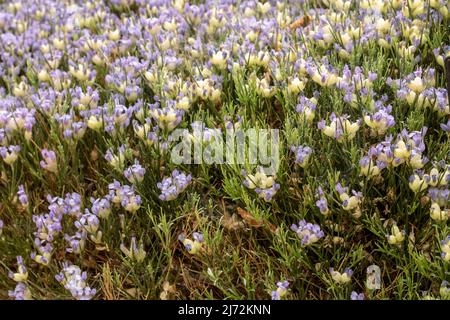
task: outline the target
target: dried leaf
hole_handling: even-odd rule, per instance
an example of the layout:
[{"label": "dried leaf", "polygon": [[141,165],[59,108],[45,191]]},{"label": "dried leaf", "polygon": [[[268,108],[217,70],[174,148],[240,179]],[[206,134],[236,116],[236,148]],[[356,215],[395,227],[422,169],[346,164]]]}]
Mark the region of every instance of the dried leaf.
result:
[{"label": "dried leaf", "polygon": [[171,284],[167,281],[166,280],[163,284],[163,291],[161,291],[160,295],[160,299],[163,300],[168,300],[171,298],[171,294],[175,294],[176,292],[175,284],[173,285],[169,285]]},{"label": "dried leaf", "polygon": [[129,289],[125,289],[125,293],[126,291],[131,297],[136,298],[140,295],[141,292],[140,292],[139,288],[131,288]]},{"label": "dried leaf", "polygon": [[90,268],[94,269],[97,265],[97,261],[91,256],[89,256],[88,259],[83,259],[82,261],[82,265],[88,268]]},{"label": "dried leaf", "polygon": [[61,249],[57,251],[56,250],[55,259],[58,261],[62,261],[66,260],[66,251],[65,249]]},{"label": "dried leaf", "polygon": [[250,226],[255,228],[259,228],[263,226],[263,221],[262,223],[261,219],[257,219],[251,214],[247,211],[239,207],[237,208],[237,212],[246,223]]},{"label": "dried leaf", "polygon": [[166,280],[163,284],[163,290],[166,291],[170,292],[171,293],[176,293],[175,283],[174,285],[172,285],[167,281]]},{"label": "dried leaf", "polygon": [[227,229],[230,230],[236,230],[241,229],[244,227],[244,223],[238,219],[236,215],[234,214],[230,215],[228,212],[224,212],[223,218],[221,220],[221,225]]},{"label": "dried leaf", "polygon": [[294,30],[300,27],[305,27],[310,23],[311,19],[311,17],[307,15],[304,16],[296,20],[292,23],[290,24],[289,28],[292,30]]},{"label": "dried leaf", "polygon": [[114,292],[114,285],[113,285],[111,273],[110,268],[108,262],[103,266],[102,271],[102,291],[104,295],[106,300],[115,300],[116,298]]},{"label": "dried leaf", "polygon": [[168,292],[166,291],[162,291],[160,294],[160,299],[163,300],[168,300]]},{"label": "dried leaf", "polygon": [[243,209],[238,207],[237,210],[238,213],[245,222],[250,226],[256,228],[266,227],[267,228],[271,231],[275,233],[278,229],[272,224],[270,222],[255,218],[252,214],[247,211]]},{"label": "dried leaf", "polygon": [[427,196],[422,196],[420,200],[420,202],[422,206],[426,206],[430,201],[430,198]]}]

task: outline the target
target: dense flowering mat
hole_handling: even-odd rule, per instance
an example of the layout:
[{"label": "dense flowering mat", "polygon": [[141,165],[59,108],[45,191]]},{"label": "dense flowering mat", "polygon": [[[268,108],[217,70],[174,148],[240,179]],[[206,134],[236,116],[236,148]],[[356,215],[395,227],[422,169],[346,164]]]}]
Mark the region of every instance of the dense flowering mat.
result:
[{"label": "dense flowering mat", "polygon": [[26,299],[420,299],[450,299],[450,240],[448,222],[450,211],[449,109],[444,68],[450,37],[450,3],[445,0],[362,0],[272,1],[102,0],[84,1],[21,0],[1,2],[0,9],[0,298]]}]

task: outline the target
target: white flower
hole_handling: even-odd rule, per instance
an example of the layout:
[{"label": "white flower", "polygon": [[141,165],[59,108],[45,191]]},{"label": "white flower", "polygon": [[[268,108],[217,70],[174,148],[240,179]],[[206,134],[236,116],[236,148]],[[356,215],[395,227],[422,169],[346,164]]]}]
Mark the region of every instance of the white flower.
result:
[{"label": "white flower", "polygon": [[391,230],[391,235],[388,235],[387,239],[389,244],[398,244],[404,241],[405,237],[405,235],[404,231],[400,231],[400,230],[397,225],[394,225]]}]

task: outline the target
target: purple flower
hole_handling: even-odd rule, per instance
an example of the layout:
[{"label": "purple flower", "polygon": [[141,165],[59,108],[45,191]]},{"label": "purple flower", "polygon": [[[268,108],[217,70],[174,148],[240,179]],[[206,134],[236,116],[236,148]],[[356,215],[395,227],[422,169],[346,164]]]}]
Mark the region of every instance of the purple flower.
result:
[{"label": "purple flower", "polygon": [[16,300],[30,300],[32,299],[30,290],[28,288],[26,284],[22,282],[19,282],[16,286],[14,290],[15,291],[8,291],[8,296],[15,299]]},{"label": "purple flower", "polygon": [[364,300],[365,298],[364,293],[359,293],[359,295],[356,291],[352,291],[350,296],[351,300]]},{"label": "purple flower", "polygon": [[139,209],[142,202],[141,197],[135,194],[135,190],[133,186],[121,185],[116,179],[114,182],[108,185],[109,191],[108,199],[114,203],[120,203],[125,210],[131,212],[135,212]]},{"label": "purple flower", "polygon": [[55,276],[56,280],[62,284],[72,295],[75,299],[80,300],[90,300],[96,293],[96,289],[92,289],[88,286],[86,282],[87,278],[87,272],[81,272],[79,267],[75,265],[69,265],[64,262],[62,271],[57,275]]},{"label": "purple flower", "polygon": [[372,130],[375,134],[380,135],[384,135],[389,128],[393,127],[396,123],[394,117],[390,114],[392,110],[391,106],[384,107],[379,105],[375,113],[364,116],[364,121]]},{"label": "purple flower", "polygon": [[75,227],[80,230],[84,230],[91,234],[97,233],[96,232],[100,224],[98,217],[94,214],[90,213],[88,209],[86,209],[84,214],[74,223]]},{"label": "purple flower", "polygon": [[22,256],[18,256],[16,257],[17,261],[17,267],[18,265],[17,272],[15,273],[10,271],[7,276],[17,282],[24,282],[27,280],[28,276],[27,268],[26,267],[23,260]]},{"label": "purple flower", "polygon": [[17,194],[19,199],[19,201],[24,207],[28,205],[28,198],[23,185],[19,185]]},{"label": "purple flower", "polygon": [[193,235],[194,240],[198,242],[203,242],[204,240],[203,234],[196,232],[194,232]]},{"label": "purple flower", "polygon": [[16,145],[11,145],[7,147],[0,147],[0,155],[3,159],[6,164],[11,165],[18,159],[18,155],[21,149],[20,146]]},{"label": "purple flower", "polygon": [[339,194],[347,193],[348,192],[348,188],[347,187],[343,188],[345,187],[341,187],[343,186],[339,183],[338,182],[335,186],[336,190]]},{"label": "purple flower", "polygon": [[194,254],[194,255],[200,252],[201,252],[203,245],[204,238],[202,234],[200,233],[194,232],[193,235],[193,240],[186,238],[185,234],[183,233],[178,236],[178,240],[182,242],[185,248],[190,254]]},{"label": "purple flower", "polygon": [[39,239],[47,241],[52,242],[55,235],[62,231],[62,224],[61,226],[62,215],[59,215],[53,212],[50,212],[45,214],[39,215],[33,215],[32,219],[36,226],[37,230],[34,234]]},{"label": "purple flower", "polygon": [[299,164],[301,167],[305,168],[312,153],[312,149],[310,147],[301,145],[297,147],[295,146],[291,146],[291,151],[295,153],[296,159],[295,158],[295,163]]},{"label": "purple flower", "polygon": [[259,197],[263,199],[267,202],[270,202],[274,196],[280,188],[280,184],[276,183],[275,183],[269,188],[264,188],[266,189],[259,188],[255,188],[255,192],[259,195]]},{"label": "purple flower", "polygon": [[191,183],[192,178],[191,174],[185,175],[187,174],[177,171],[179,170],[173,170],[171,177],[165,178],[161,182],[157,183],[157,187],[161,190],[161,194],[159,196],[160,199],[164,201],[170,201],[176,199],[187,187]]},{"label": "purple flower", "polygon": [[279,300],[284,296],[286,295],[288,287],[289,287],[289,283],[288,281],[285,281],[281,282],[277,282],[277,289],[274,291],[272,291],[271,296],[272,300]]},{"label": "purple flower", "polygon": [[316,242],[319,241],[320,238],[324,237],[324,233],[321,229],[319,225],[310,223],[308,223],[304,220],[301,220],[298,225],[294,224],[291,226],[291,230],[292,230],[297,233],[298,237],[302,240],[301,241],[302,246],[307,246]]},{"label": "purple flower", "polygon": [[137,159],[136,158],[134,164],[130,167],[129,167],[124,171],[124,175],[132,184],[136,184],[141,182],[143,181],[146,170],[142,167]]},{"label": "purple flower", "polygon": [[448,121],[445,125],[444,123],[440,124],[440,127],[445,131],[449,133],[450,133],[450,120],[448,120]]},{"label": "purple flower", "polygon": [[353,272],[351,269],[347,268],[345,268],[343,273],[341,273],[337,271],[334,270],[334,268],[330,268],[329,270],[332,278],[336,283],[341,284],[345,284],[350,282],[353,274]]},{"label": "purple flower", "polygon": [[281,187],[278,183],[275,183],[275,176],[267,176],[264,171],[260,166],[257,172],[253,175],[254,174],[249,174],[244,170],[240,173],[246,178],[243,182],[244,186],[250,189],[254,189],[257,194],[263,199],[267,202],[271,201],[273,197]]},{"label": "purple flower", "polygon": [[44,169],[54,173],[58,173],[58,169],[56,159],[56,155],[54,151],[43,149],[42,151],[41,149],[41,154],[44,159],[40,161],[40,166]]},{"label": "purple flower", "polygon": [[81,214],[81,208],[82,204],[81,195],[77,193],[68,193],[70,194],[66,194],[64,201],[65,209],[66,213],[76,217],[79,217]]},{"label": "purple flower", "polygon": [[319,209],[321,213],[325,215],[329,212],[328,205],[326,198],[323,197],[316,201],[316,205]]},{"label": "purple flower", "polygon": [[91,198],[92,205],[91,210],[94,214],[103,219],[106,219],[109,215],[111,211],[111,207],[110,202],[107,198],[103,198],[95,199]]},{"label": "purple flower", "polygon": [[64,238],[69,245],[66,249],[67,252],[72,253],[81,254],[85,246],[85,242],[87,237],[87,232],[84,230],[75,233],[73,236],[65,235]]}]

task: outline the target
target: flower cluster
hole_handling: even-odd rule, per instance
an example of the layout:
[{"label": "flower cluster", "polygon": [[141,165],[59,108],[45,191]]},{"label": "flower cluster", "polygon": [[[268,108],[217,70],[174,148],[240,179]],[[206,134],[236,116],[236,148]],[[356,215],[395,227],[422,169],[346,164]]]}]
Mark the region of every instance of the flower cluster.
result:
[{"label": "flower cluster", "polygon": [[125,179],[126,177],[128,181],[133,184],[137,184],[143,181],[144,177],[146,171],[144,167],[142,167],[137,159],[135,159],[135,161],[133,165],[125,169],[124,173]]},{"label": "flower cluster", "polygon": [[69,243],[69,247],[66,249],[68,253],[69,252],[80,254],[84,248],[87,236],[89,235],[91,239],[95,244],[101,241],[102,234],[101,231],[98,231],[100,221],[97,215],[93,214],[87,209],[85,209],[85,213],[79,216],[77,220],[73,223],[77,230],[74,236],[69,236],[67,233],[65,236],[65,240]]},{"label": "flower cluster", "polygon": [[188,238],[183,234],[178,235],[178,240],[181,241],[188,252],[193,255],[197,254],[201,252],[203,248],[203,244],[204,240],[203,234],[195,232],[194,232],[192,236],[194,240],[192,240]]},{"label": "flower cluster", "polygon": [[58,171],[58,166],[56,158],[56,153],[53,151],[45,149],[41,150],[41,154],[43,158],[40,162],[41,167],[46,170],[50,172],[57,173]]},{"label": "flower cluster", "polygon": [[78,266],[65,263],[62,270],[59,274],[55,276],[56,280],[62,284],[72,295],[75,299],[80,300],[90,300],[96,293],[96,289],[92,289],[88,286],[86,282],[87,278],[87,272],[81,272],[81,270]]},{"label": "flower cluster", "polygon": [[74,121],[74,117],[76,116],[72,113],[61,115],[55,113],[54,118],[59,124],[64,138],[70,141],[72,139],[77,140],[82,139],[86,131],[87,126],[84,121]]},{"label": "flower cluster", "polygon": [[312,149],[310,147],[301,145],[297,147],[295,146],[291,146],[291,151],[295,153],[295,158],[296,156],[295,163],[296,163],[303,168],[305,168],[308,164],[309,159],[312,153]]},{"label": "flower cluster", "polygon": [[109,196],[104,198],[100,198],[96,199],[95,198],[91,198],[92,207],[91,208],[92,213],[93,213],[97,216],[102,219],[107,219],[109,216],[111,212],[111,205],[109,200]]},{"label": "flower cluster", "polygon": [[304,220],[301,220],[298,225],[294,224],[291,226],[291,230],[292,230],[297,233],[298,237],[302,240],[301,241],[302,246],[307,246],[312,244],[318,241],[323,237],[324,237],[324,233],[321,229],[319,225],[310,223],[308,223]]},{"label": "flower cluster", "polygon": [[115,170],[122,171],[124,167],[126,158],[128,157],[130,153],[130,152],[129,148],[128,150],[125,145],[121,145],[118,149],[117,155],[113,153],[114,151],[112,148],[108,149],[105,155],[105,159],[107,160],[111,167],[115,169]]},{"label": "flower cluster", "polygon": [[429,108],[436,111],[442,115],[446,115],[450,114],[448,99],[446,96],[446,90],[441,88],[435,88],[435,69],[431,68],[424,70],[420,68],[413,73],[408,75],[402,79],[394,80],[390,78],[387,79],[387,83],[395,90],[398,98],[405,101],[410,105],[420,108]]},{"label": "flower cluster", "polygon": [[16,286],[14,290],[15,291],[8,291],[8,296],[15,299],[16,300],[31,300],[32,298],[31,292],[28,287],[24,282],[18,282]]},{"label": "flower cluster", "polygon": [[361,174],[370,177],[377,176],[385,167],[396,167],[402,164],[408,164],[414,169],[421,169],[428,162],[428,158],[422,155],[425,149],[424,137],[427,131],[427,127],[423,127],[421,131],[408,132],[405,128],[394,141],[393,136],[388,136],[384,141],[370,148],[368,152],[368,155],[363,157],[360,162]]},{"label": "flower cluster", "polygon": [[167,108],[154,108],[151,112],[153,118],[157,122],[158,126],[162,129],[172,130],[181,122],[184,111],[182,110],[169,107],[165,107]]},{"label": "flower cluster", "polygon": [[140,195],[136,194],[134,186],[123,185],[115,179],[114,182],[108,185],[109,192],[107,199],[114,204],[120,204],[125,210],[129,212],[134,213],[140,208],[142,201]]},{"label": "flower cluster", "polygon": [[334,281],[338,284],[346,284],[350,282],[353,274],[353,272],[351,269],[347,268],[346,267],[343,273],[341,273],[339,272],[334,270],[334,268],[330,268],[330,273],[333,280]]},{"label": "flower cluster", "polygon": [[0,155],[5,163],[9,165],[11,165],[18,159],[19,153],[21,149],[20,146],[16,145],[11,145],[7,147],[2,146],[1,148],[0,146]]},{"label": "flower cluster", "polygon": [[433,220],[440,221],[446,221],[450,216],[450,210],[449,206],[450,198],[450,191],[449,187],[450,183],[450,165],[441,162],[431,169],[427,177],[428,196],[431,200],[430,212],[430,216]]},{"label": "flower cluster", "polygon": [[17,282],[17,284],[14,291],[8,291],[8,296],[17,300],[32,300],[31,292],[28,287],[26,283],[28,276],[28,272],[23,260],[22,256],[17,256],[16,261],[17,259],[17,272],[8,272],[9,279],[10,278]]},{"label": "flower cluster", "polygon": [[347,192],[349,192],[349,188],[348,187],[344,187],[339,183],[338,182],[335,186],[337,192],[338,192],[341,203],[343,209],[347,211],[351,211],[353,216],[358,219],[361,215],[361,210],[360,206],[363,196],[361,192],[358,192],[354,190],[351,191],[351,195]]},{"label": "flower cluster", "polygon": [[330,123],[328,126],[323,118],[318,124],[318,128],[327,136],[335,139],[339,142],[347,141],[352,140],[355,136],[360,127],[360,120],[353,122],[349,121],[349,116],[345,115],[337,117],[334,112],[330,116]]},{"label": "flower cluster", "polygon": [[301,124],[305,121],[309,123],[311,123],[314,119],[318,101],[316,97],[308,98],[304,96],[300,96],[299,98],[299,102],[296,107],[296,110],[298,114],[299,112]]},{"label": "flower cluster", "polygon": [[242,173],[245,179],[243,182],[244,186],[250,189],[255,190],[259,197],[263,199],[267,202],[271,201],[273,197],[280,188],[280,185],[277,183],[275,183],[275,176],[267,176],[264,172],[262,168],[258,168],[260,169],[254,174],[247,174],[244,170]]},{"label": "flower cluster", "polygon": [[[275,270],[278,264],[291,270],[298,258],[313,280],[308,296],[337,295],[317,279],[329,278],[323,259],[336,259],[335,246],[359,249],[352,252],[339,251],[340,260],[358,268],[363,253],[373,251],[373,244],[386,244],[373,258],[375,264],[383,263],[389,275],[392,268],[405,269],[405,281],[418,290],[440,287],[440,298],[449,298],[448,284],[437,276],[445,273],[422,274],[423,281],[415,284],[411,264],[401,257],[399,247],[408,241],[408,250],[422,252],[421,244],[436,242],[436,234],[446,235],[450,209],[450,169],[448,162],[450,127],[449,96],[446,87],[446,60],[450,55],[448,39],[449,0],[334,0],[312,1],[250,0],[235,1],[141,0],[80,1],[64,0],[0,1],[0,216],[7,226],[0,219],[0,233],[6,264],[17,259],[17,267],[5,265],[17,286],[7,294],[14,299],[30,299],[32,291],[34,298],[50,296],[44,290],[54,290],[40,273],[54,270],[61,258],[66,262],[57,278],[76,299],[92,299],[97,293],[86,284],[87,274],[73,263],[89,264],[91,273],[104,273],[96,259],[108,260],[123,255],[133,268],[115,268],[120,280],[130,271],[141,279],[142,263],[161,248],[160,233],[146,230],[167,224],[170,230],[206,230],[221,234],[222,228],[247,223],[248,227],[273,233],[287,245],[273,244],[264,266],[250,269],[258,280],[260,270]],[[211,166],[206,162],[172,172],[178,134],[188,143],[199,143],[205,153],[221,150],[219,138],[238,129],[273,128],[282,133],[277,173],[265,171],[254,162]],[[242,219],[224,213],[221,226],[210,223],[218,207],[226,204],[245,206],[249,212],[237,211]],[[193,233],[192,238],[178,237],[190,254],[199,254],[204,248],[203,234]],[[129,213],[154,212],[158,195],[165,209],[161,211],[161,225]],[[317,218],[310,223],[305,220],[291,226],[301,243],[278,231],[299,216]],[[331,277],[338,284],[350,283],[353,271],[348,268],[342,273],[330,269]],[[398,290],[394,284],[373,297],[404,298],[404,290]],[[424,270],[439,270],[443,261],[428,257],[420,262]],[[284,280],[272,293],[272,299],[281,299],[287,294],[289,283]],[[441,241],[442,260],[450,261],[450,238]],[[185,218],[186,208],[208,213],[195,221]],[[165,274],[166,254],[152,267],[156,275]],[[249,250],[236,250],[230,253],[245,262]],[[228,242],[230,235],[224,232],[222,237],[210,237],[212,242]],[[224,279],[225,294],[239,291]],[[244,245],[262,250],[251,236]],[[351,300],[364,299],[364,293],[351,292]],[[180,196],[190,185],[192,197]],[[203,183],[192,184],[194,171]],[[311,248],[293,253],[299,246]],[[252,171],[239,174],[239,167]],[[339,210],[355,218],[338,215]],[[306,290],[292,290],[301,296]]]},{"label": "flower cluster", "polygon": [[28,197],[25,191],[25,189],[23,185],[19,185],[17,194],[18,198],[18,199],[20,203],[23,207],[27,207],[29,203],[28,201]]},{"label": "flower cluster", "polygon": [[159,196],[160,199],[164,201],[170,201],[176,199],[187,187],[191,183],[192,178],[191,174],[186,175],[185,173],[174,170],[171,176],[164,179],[161,182],[157,183],[157,187],[161,190],[161,194]]},{"label": "flower cluster", "polygon": [[391,234],[386,236],[389,244],[399,244],[403,242],[405,238],[405,231],[400,231],[399,227],[397,225],[393,225],[391,229]]},{"label": "flower cluster", "polygon": [[49,212],[45,214],[33,216],[33,221],[36,226],[36,232],[34,233],[35,239],[35,245],[39,253],[33,252],[31,254],[31,258],[35,260],[35,261],[44,265],[48,265],[50,261],[53,249],[52,243],[55,236],[59,234],[62,230],[62,222],[63,214],[67,214],[67,209],[64,202],[64,199],[60,198],[48,196],[47,200],[49,201]]},{"label": "flower cluster", "polygon": [[8,276],[12,279],[17,282],[26,282],[26,281],[28,277],[28,272],[23,260],[22,256],[19,256],[15,259],[17,259],[17,267],[18,265],[17,271],[16,273],[10,272],[9,271]]},{"label": "flower cluster", "polygon": [[353,300],[365,300],[365,298],[364,293],[359,293],[359,295],[356,291],[352,291],[351,294],[350,299]]},{"label": "flower cluster", "polygon": [[395,118],[391,115],[392,109],[391,105],[386,107],[376,103],[376,110],[374,113],[365,115],[363,119],[366,124],[370,127],[374,135],[380,135],[380,136],[385,134],[389,128],[392,128],[395,124]]}]

